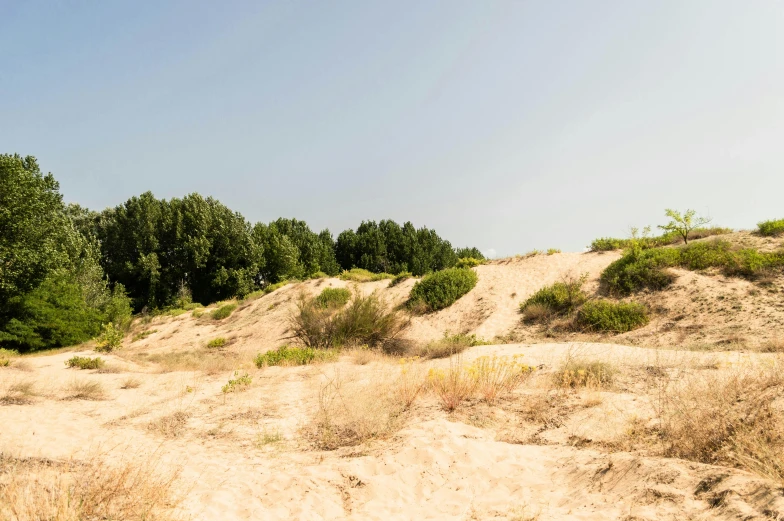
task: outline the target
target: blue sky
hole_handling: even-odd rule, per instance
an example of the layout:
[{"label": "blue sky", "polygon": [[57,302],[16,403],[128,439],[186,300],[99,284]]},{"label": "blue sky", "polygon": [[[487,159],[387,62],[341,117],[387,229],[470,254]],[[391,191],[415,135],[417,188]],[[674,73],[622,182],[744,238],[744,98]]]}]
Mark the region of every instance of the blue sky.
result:
[{"label": "blue sky", "polygon": [[578,1],[212,2],[12,2],[0,0],[0,151],[36,155],[43,169],[55,173],[66,199],[98,210],[148,190],[166,199],[196,192],[214,196],[255,223],[283,216],[304,219],[316,230],[329,227],[335,234],[366,219],[394,219],[434,228],[455,245],[471,245],[503,255],[553,247],[580,252],[595,236],[626,236],[630,227],[663,223],[663,208],[694,208],[722,225],[749,229],[759,220],[784,216],[784,3],[773,1]]}]

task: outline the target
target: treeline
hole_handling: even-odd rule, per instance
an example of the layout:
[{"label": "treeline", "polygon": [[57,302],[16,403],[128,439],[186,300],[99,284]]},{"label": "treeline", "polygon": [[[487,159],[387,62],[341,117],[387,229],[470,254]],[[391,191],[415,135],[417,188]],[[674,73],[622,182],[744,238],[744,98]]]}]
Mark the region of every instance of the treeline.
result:
[{"label": "treeline", "polygon": [[416,276],[454,266],[460,257],[484,258],[476,248],[457,249],[429,228],[415,228],[410,222],[400,225],[390,220],[364,222],[355,230],[345,230],[335,240],[329,230],[314,233],[303,220],[281,218],[273,222],[253,224],[215,199],[195,194],[164,201],[147,192],[116,207],[97,212],[75,205],[64,205],[57,183],[51,174],[42,174],[33,156],[1,155],[0,160],[0,346],[26,350],[72,344],[95,336],[102,323],[126,321],[131,309],[137,312],[175,306],[186,298],[204,304],[246,294],[278,281],[336,275],[355,266],[375,272],[412,272]]}]

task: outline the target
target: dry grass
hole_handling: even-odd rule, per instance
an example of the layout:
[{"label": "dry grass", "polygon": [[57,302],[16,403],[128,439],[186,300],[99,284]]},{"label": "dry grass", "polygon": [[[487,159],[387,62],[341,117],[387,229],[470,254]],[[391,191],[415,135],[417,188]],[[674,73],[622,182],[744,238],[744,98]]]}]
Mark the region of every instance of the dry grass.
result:
[{"label": "dry grass", "polygon": [[453,411],[464,401],[472,396],[477,387],[477,380],[474,375],[462,362],[459,356],[450,360],[450,365],[448,369],[443,370],[434,368],[429,371],[427,376],[427,380],[431,389],[441,401],[443,407],[448,411]]},{"label": "dry grass", "polygon": [[533,372],[533,368],[521,362],[522,355],[511,357],[483,356],[473,362],[469,369],[477,380],[477,391],[488,404],[493,404],[500,395],[510,393],[520,386]]},{"label": "dry grass", "polygon": [[764,368],[733,369],[728,373],[705,373],[694,375],[681,381],[663,380],[656,390],[654,401],[659,421],[659,434],[665,455],[712,464],[722,464],[741,468],[784,483],[784,425],[781,408],[773,404],[784,395],[784,377],[779,366]]},{"label": "dry grass", "polygon": [[237,355],[228,351],[210,350],[205,350],[183,351],[177,351],[160,353],[156,353],[140,359],[157,364],[162,372],[185,371],[199,371],[208,374],[216,374],[232,370],[237,367],[238,359]]},{"label": "dry grass", "polygon": [[77,461],[57,462],[41,459],[21,459],[0,453],[0,518],[11,521],[44,521],[118,520],[129,521],[167,521],[178,519],[176,508],[180,500],[174,493],[174,488],[179,476],[177,471],[162,472],[154,459],[141,463],[126,461],[111,464],[96,456],[84,462]]},{"label": "dry grass", "polygon": [[390,384],[384,375],[371,375],[370,379],[358,380],[346,378],[337,370],[330,375],[325,375],[318,392],[318,407],[308,433],[315,446],[323,450],[333,450],[341,447],[357,445],[373,439],[382,438],[396,430],[401,425],[403,405],[397,401]]},{"label": "dry grass", "polygon": [[554,384],[558,387],[567,388],[586,387],[596,389],[609,387],[613,382],[618,371],[615,367],[608,363],[594,360],[590,361],[572,357],[570,354],[566,360],[554,374],[553,379]]},{"label": "dry grass", "polygon": [[168,438],[180,437],[184,432],[190,415],[184,411],[177,411],[171,414],[163,416],[151,421],[147,425],[148,431],[154,432]]},{"label": "dry grass", "polygon": [[759,351],[765,353],[784,353],[784,339],[780,338],[777,336],[760,345]]},{"label": "dry grass", "polygon": [[7,405],[23,405],[32,403],[34,398],[37,394],[35,388],[35,382],[32,380],[24,380],[12,383],[7,389],[6,394],[0,397],[0,404]]},{"label": "dry grass", "polygon": [[456,354],[460,354],[468,348],[480,345],[486,345],[491,343],[474,335],[460,334],[450,335],[446,332],[441,339],[424,344],[414,344],[409,347],[407,353],[410,356],[426,359],[431,359],[446,358]]},{"label": "dry grass", "polygon": [[404,358],[399,361],[400,367],[400,373],[394,383],[393,391],[396,400],[406,410],[410,408],[426,387],[426,375],[424,367],[417,358]]},{"label": "dry grass", "polygon": [[100,382],[92,380],[73,380],[65,389],[66,395],[64,399],[69,400],[79,399],[86,400],[102,400],[106,398],[106,392],[103,386]]},{"label": "dry grass", "polygon": [[374,362],[381,362],[386,360],[387,356],[382,352],[365,347],[358,347],[351,350],[348,354],[356,365],[367,365]]},{"label": "dry grass", "polygon": [[142,383],[141,380],[135,377],[128,377],[121,382],[120,388],[125,390],[130,389],[135,389],[141,386]]}]

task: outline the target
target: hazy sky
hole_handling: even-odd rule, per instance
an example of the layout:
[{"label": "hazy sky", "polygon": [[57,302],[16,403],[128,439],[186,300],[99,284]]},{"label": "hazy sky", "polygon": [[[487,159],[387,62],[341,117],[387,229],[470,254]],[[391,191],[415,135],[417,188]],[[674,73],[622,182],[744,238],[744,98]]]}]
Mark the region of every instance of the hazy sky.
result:
[{"label": "hazy sky", "polygon": [[167,198],[197,192],[216,197],[254,222],[285,216],[306,220],[315,231],[328,226],[335,234],[366,219],[394,219],[434,228],[456,246],[471,245],[502,255],[552,247],[579,251],[597,236],[625,236],[632,225],[662,224],[664,207],[694,208],[722,225],[749,228],[761,219],[784,217],[784,2],[771,0],[583,1],[285,1],[271,2],[161,1],[105,2],[0,0],[0,152],[31,154],[59,179],[65,198],[98,210],[148,190]]}]

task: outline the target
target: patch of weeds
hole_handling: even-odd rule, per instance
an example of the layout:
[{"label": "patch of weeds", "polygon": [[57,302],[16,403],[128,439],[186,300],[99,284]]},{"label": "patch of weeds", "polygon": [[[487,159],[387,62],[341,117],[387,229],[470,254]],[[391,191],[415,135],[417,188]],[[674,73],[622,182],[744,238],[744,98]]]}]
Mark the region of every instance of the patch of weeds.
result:
[{"label": "patch of weeds", "polygon": [[429,311],[436,311],[448,307],[470,291],[477,285],[478,277],[475,271],[470,269],[451,268],[432,273],[425,276],[414,285],[410,293],[408,306],[411,310],[422,304]]},{"label": "patch of weeds", "polygon": [[647,325],[649,321],[647,309],[643,304],[632,302],[614,302],[607,300],[597,300],[586,302],[577,314],[577,324],[591,331],[606,333],[624,333]]},{"label": "patch of weeds", "polygon": [[784,219],[778,219],[776,220],[771,220],[765,221],[758,223],[758,233],[763,236],[778,236],[784,234]]},{"label": "patch of weeds", "polygon": [[462,352],[468,348],[481,345],[490,345],[490,342],[478,337],[474,334],[460,334],[450,335],[447,331],[442,339],[424,344],[415,344],[406,352],[410,356],[415,356],[424,359],[430,359],[445,358]]},{"label": "patch of weeds", "polygon": [[16,351],[3,348],[0,348],[0,367],[9,367],[11,363],[11,359],[19,356],[19,353]]},{"label": "patch of weeds", "polygon": [[489,404],[493,404],[499,396],[510,393],[522,384],[533,372],[534,368],[521,362],[522,354],[511,357],[503,356],[483,356],[474,360],[469,368],[477,382],[477,393]]},{"label": "patch of weeds", "polygon": [[570,388],[582,387],[601,388],[610,386],[613,382],[617,371],[611,364],[599,361],[587,361],[569,357],[565,363],[554,373],[553,378],[555,385],[559,387]]},{"label": "patch of weeds", "polygon": [[220,306],[209,314],[213,320],[221,320],[226,318],[230,316],[235,309],[237,308],[237,304],[231,303]]},{"label": "patch of weeds", "polygon": [[221,348],[227,345],[227,340],[225,338],[221,337],[217,337],[207,342],[207,347],[210,348]]},{"label": "patch of weeds", "polygon": [[358,268],[353,268],[350,270],[345,270],[339,274],[339,278],[346,281],[361,282],[359,283],[377,281],[387,279],[394,279],[394,275],[387,273],[374,273],[364,269]]},{"label": "patch of weeds", "polygon": [[179,437],[183,434],[190,415],[184,411],[177,411],[173,413],[165,416],[163,416],[149,422],[147,426],[147,430],[155,432],[169,438]]},{"label": "patch of weeds", "polygon": [[548,256],[560,253],[562,253],[563,252],[559,249],[555,248],[549,248],[546,252],[546,253]]},{"label": "patch of weeds", "polygon": [[254,361],[258,368],[262,368],[268,366],[291,366],[304,365],[321,362],[337,361],[338,351],[333,349],[317,349],[309,347],[300,347],[283,345],[276,349],[257,355]]},{"label": "patch of weeds", "polygon": [[102,400],[106,398],[106,393],[104,388],[100,382],[88,380],[77,380],[70,383],[66,388],[66,395],[65,399]]},{"label": "patch of weeds", "polygon": [[75,356],[64,362],[67,368],[78,368],[83,370],[88,369],[99,369],[103,367],[105,363],[100,357],[93,357],[95,358]]},{"label": "patch of weeds", "polygon": [[351,291],[346,288],[333,288],[329,287],[322,290],[322,291],[314,300],[315,304],[320,307],[326,309],[335,309],[343,307],[349,300],[351,296]]},{"label": "patch of weeds", "polygon": [[132,343],[137,341],[142,340],[153,334],[158,332],[157,328],[152,330],[146,330],[142,332],[135,335],[132,339]]},{"label": "patch of weeds", "polygon": [[110,352],[121,347],[124,334],[122,330],[114,324],[110,322],[102,326],[102,331],[96,342],[95,350],[99,352]]},{"label": "patch of weeds", "polygon": [[245,390],[251,385],[252,381],[252,377],[249,376],[248,373],[243,373],[241,376],[238,371],[234,371],[234,377],[227,382],[221,389],[222,393],[226,394],[227,393],[237,392]]}]

